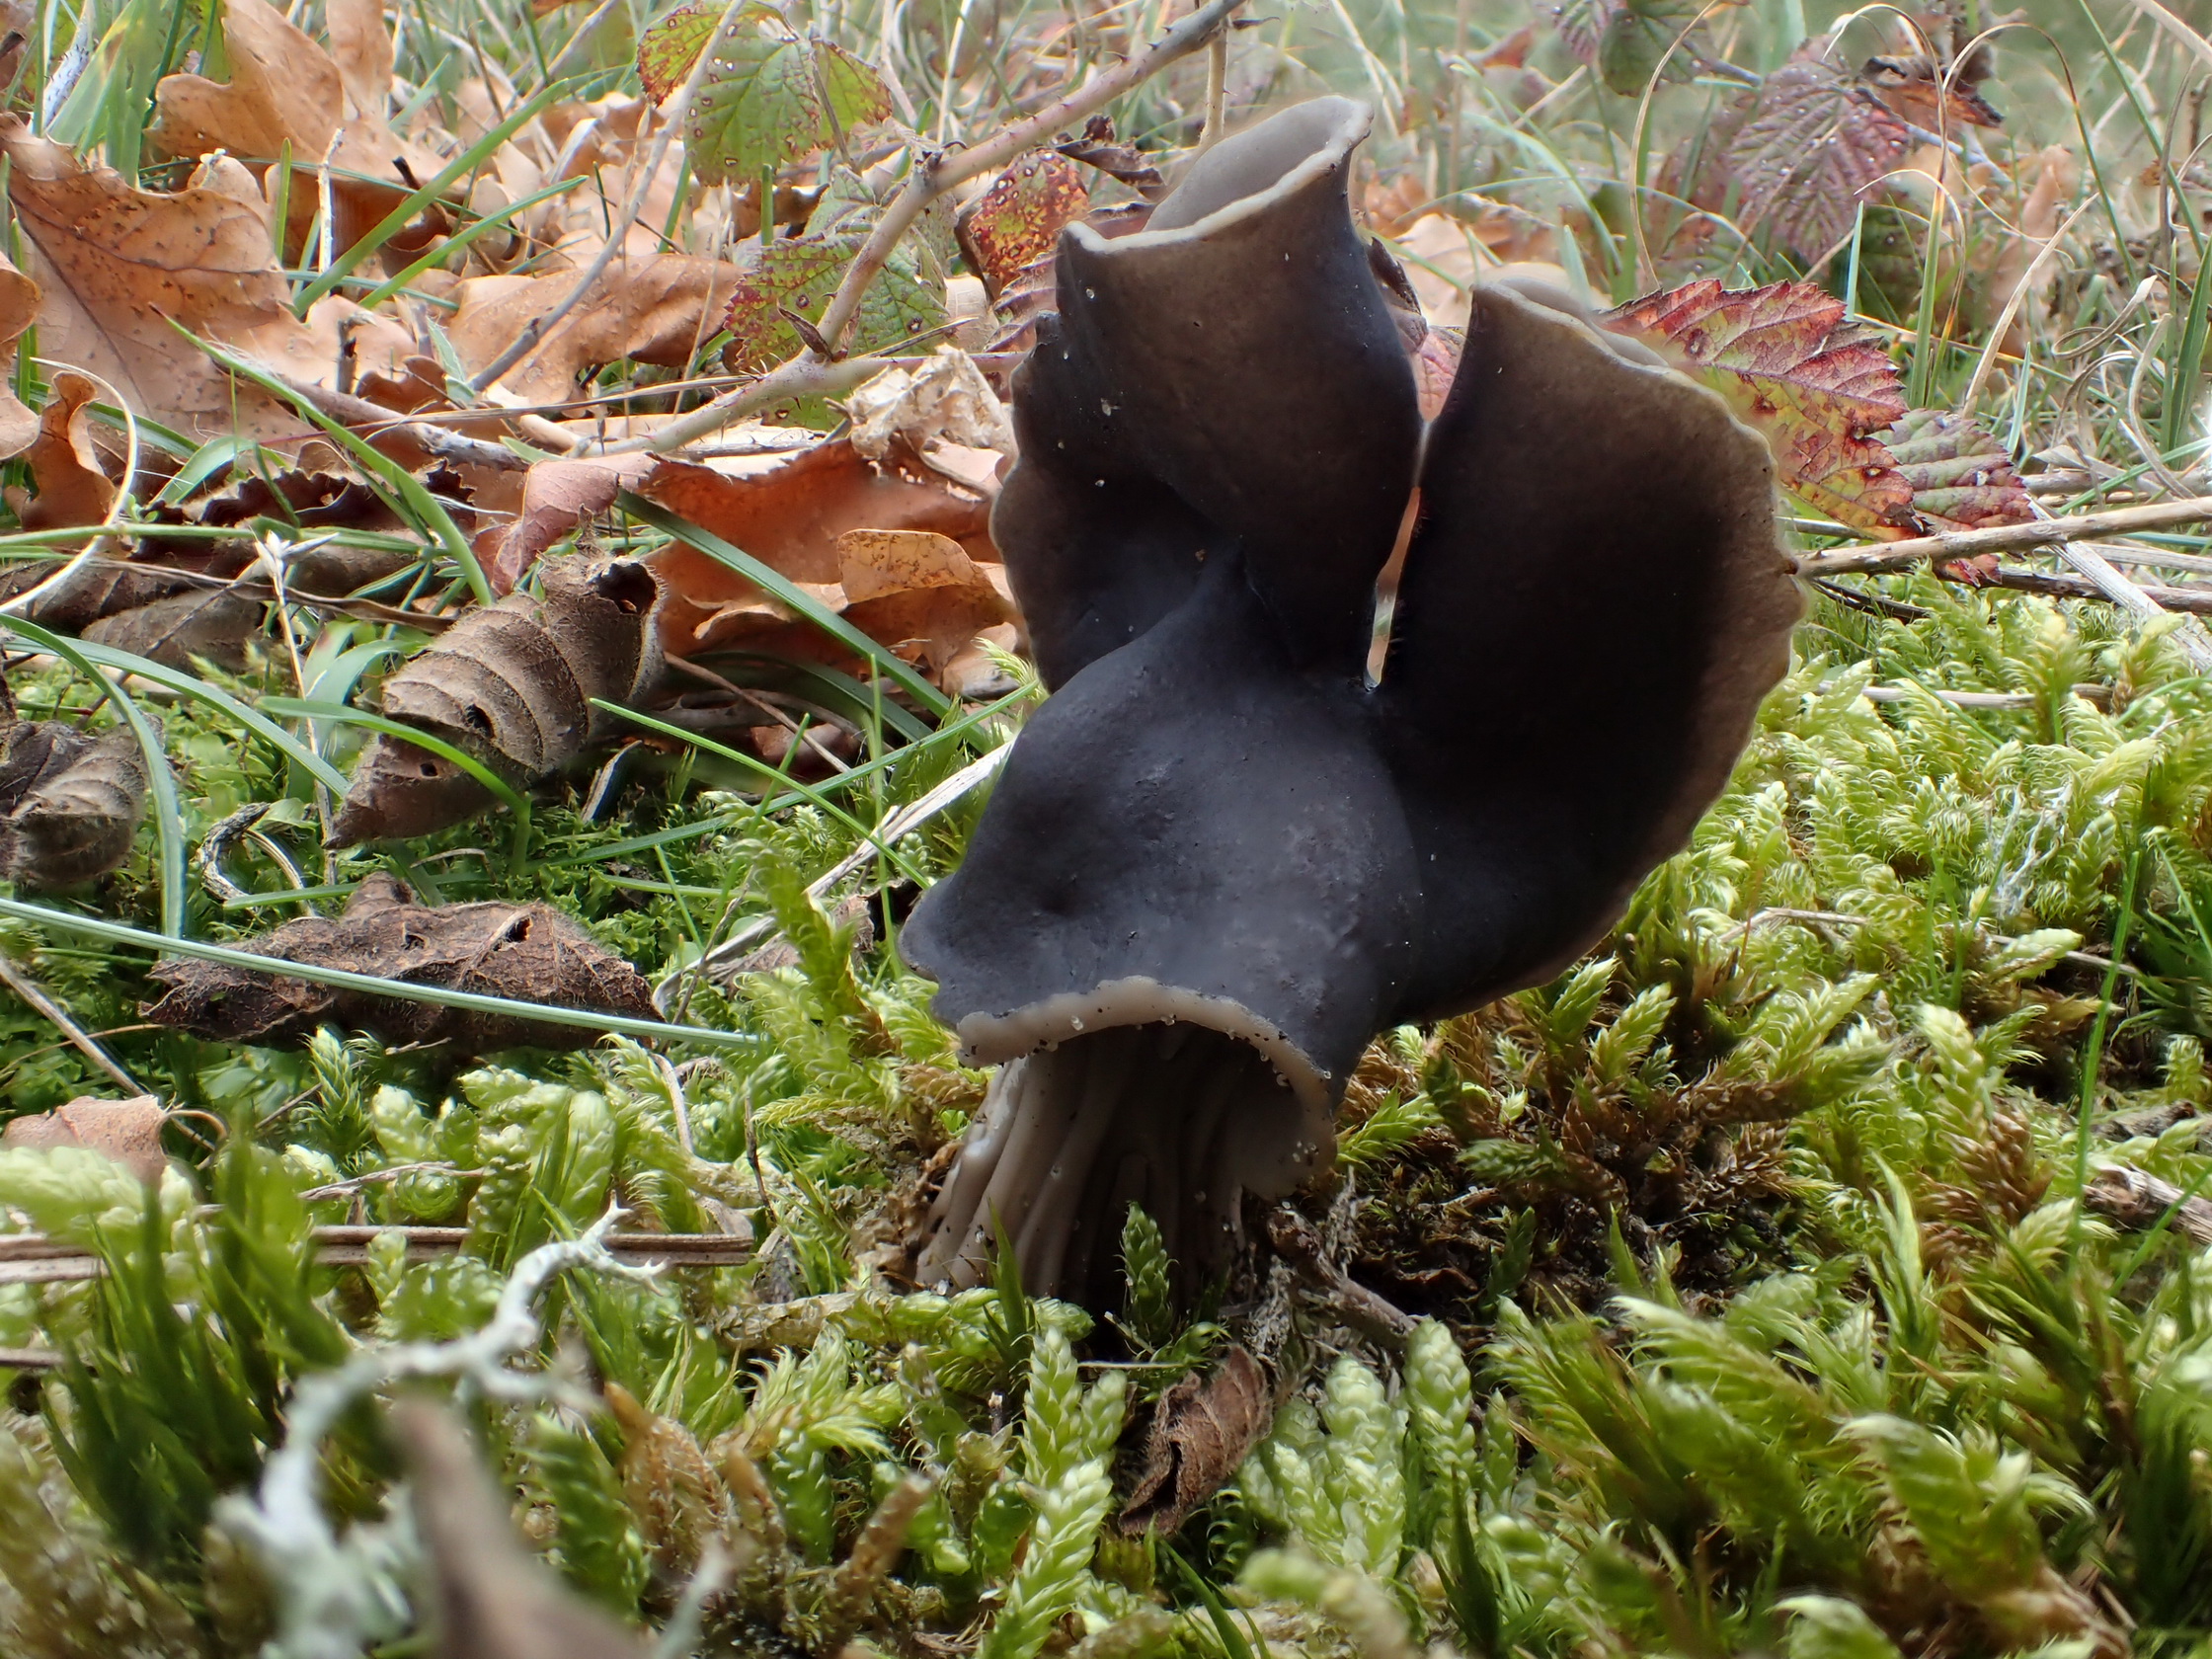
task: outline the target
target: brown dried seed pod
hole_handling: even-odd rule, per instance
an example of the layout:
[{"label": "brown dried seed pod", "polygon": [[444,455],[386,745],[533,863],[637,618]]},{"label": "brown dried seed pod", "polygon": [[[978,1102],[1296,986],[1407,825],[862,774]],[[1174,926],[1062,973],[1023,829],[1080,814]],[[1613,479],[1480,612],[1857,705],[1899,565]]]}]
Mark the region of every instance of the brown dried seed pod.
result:
[{"label": "brown dried seed pod", "polygon": [[[661,590],[647,567],[630,561],[578,558],[545,564],[541,594],[517,593],[471,613],[395,672],[383,687],[383,712],[446,742],[518,787],[532,784],[565,766],[605,736],[612,722],[592,700],[629,701],[660,676],[662,663],[652,620]],[[379,736],[363,753],[334,827],[333,846],[386,837],[415,837],[465,821],[491,804],[491,793],[459,765],[406,741]]]},{"label": "brown dried seed pod", "polygon": [[130,729],[120,726],[95,738],[63,722],[24,722],[10,719],[0,727],[0,874],[36,887],[56,888],[87,882],[116,868],[126,858],[143,812],[148,779],[143,754]]},{"label": "brown dried seed pod", "polygon": [[[401,982],[656,1020],[648,986],[630,964],[603,950],[579,923],[549,906],[483,903],[428,908],[418,905],[398,880],[381,872],[363,883],[339,918],[300,917],[244,946],[264,955]],[[448,1042],[467,1054],[520,1045],[577,1049],[596,1040],[596,1032],[320,986],[209,962],[174,960],[151,971],[167,993],[144,1009],[145,1018],[213,1040],[279,1046],[300,1042],[325,1021],[371,1030],[391,1044]]]}]

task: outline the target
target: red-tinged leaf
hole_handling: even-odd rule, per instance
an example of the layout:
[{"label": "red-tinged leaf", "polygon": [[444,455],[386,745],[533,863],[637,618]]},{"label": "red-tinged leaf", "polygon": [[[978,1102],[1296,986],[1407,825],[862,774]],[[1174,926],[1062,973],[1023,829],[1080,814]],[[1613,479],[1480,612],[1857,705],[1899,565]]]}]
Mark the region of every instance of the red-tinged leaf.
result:
[{"label": "red-tinged leaf", "polygon": [[[794,355],[802,343],[786,312],[818,323],[860,245],[859,237],[840,235],[783,240],[762,251],[756,262],[747,267],[728,307],[725,324],[732,337],[724,361],[735,373],[761,371]],[[922,338],[945,320],[944,279],[926,250],[909,247],[896,252],[870,286],[845,347],[851,352],[865,352]]]},{"label": "red-tinged leaf", "polygon": [[1053,254],[1064,227],[1089,211],[1089,193],[1076,163],[1051,150],[1035,150],[1022,155],[997,176],[990,187],[962,210],[955,225],[961,250],[994,300],[1016,274]]},{"label": "red-tinged leaf", "polygon": [[1895,365],[1876,342],[1845,322],[1843,303],[1812,283],[1784,282],[1747,290],[1728,290],[1709,277],[1638,300],[1604,318],[1607,327],[1643,342],[1727,399],[1734,413],[1769,440],[1784,488],[1842,522],[1883,537],[1917,533],[1911,487],[1878,434],[1906,413]]},{"label": "red-tinged leaf", "polygon": [[1882,434],[1902,474],[1913,489],[1913,508],[1936,531],[1962,530],[2024,522],[2035,516],[2029,497],[2007,451],[1971,415],[1914,409]]},{"label": "red-tinged leaf", "polygon": [[646,90],[656,104],[664,103],[681,84],[715,32],[723,8],[704,4],[691,4],[679,7],[651,26],[640,40],[637,57],[639,74]]},{"label": "red-tinged leaf", "polygon": [[1727,166],[1741,192],[1735,220],[1748,234],[1770,236],[1774,243],[1810,260],[1824,255],[1851,235],[1860,201],[1873,199],[1879,183],[1903,163],[1914,144],[1908,126],[1857,78],[1818,56],[1826,42],[1816,40],[1763,82],[1751,116],[1728,149]]}]

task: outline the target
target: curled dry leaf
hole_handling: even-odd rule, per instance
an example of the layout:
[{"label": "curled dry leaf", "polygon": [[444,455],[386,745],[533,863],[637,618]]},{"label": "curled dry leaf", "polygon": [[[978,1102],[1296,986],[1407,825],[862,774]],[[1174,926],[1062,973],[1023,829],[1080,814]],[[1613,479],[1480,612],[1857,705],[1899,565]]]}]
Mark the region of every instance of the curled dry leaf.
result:
[{"label": "curled dry leaf", "polygon": [[151,1095],[121,1101],[80,1097],[48,1112],[13,1118],[0,1133],[0,1146],[33,1148],[81,1147],[104,1153],[148,1183],[158,1181],[167,1165],[160,1139],[169,1115]]},{"label": "curled dry leaf", "polygon": [[186,72],[165,76],[156,89],[157,119],[148,136],[158,149],[174,157],[201,157],[219,150],[267,169],[288,143],[295,167],[288,193],[287,247],[300,246],[317,211],[321,163],[330,162],[335,241],[349,249],[412,192],[407,173],[425,182],[438,172],[440,159],[395,136],[385,121],[392,49],[377,6],[342,3],[330,9],[334,42],[345,51],[342,62],[264,0],[226,0],[220,15],[230,80],[222,84]]},{"label": "curled dry leaf", "polygon": [[[820,590],[833,589],[844,577],[836,540],[849,529],[931,530],[958,542],[973,560],[996,564],[996,551],[988,539],[987,500],[900,451],[879,465],[860,455],[848,440],[836,439],[737,476],[701,465],[664,461],[640,485],[638,493],[758,559],[789,580]],[[688,657],[785,628],[789,615],[750,580],[682,542],[673,542],[648,558],[664,589],[659,633],[667,651]],[[793,631],[792,643],[820,635],[804,626]],[[832,608],[842,603],[842,592],[827,592]]]},{"label": "curled dry leaf", "polygon": [[473,547],[488,578],[498,592],[506,594],[552,544],[611,506],[619,492],[640,480],[656,464],[651,456],[629,456],[543,461],[532,466],[524,478],[520,510],[513,520],[478,533]]},{"label": "curled dry leaf", "polygon": [[234,672],[246,666],[248,641],[262,627],[265,611],[263,600],[225,587],[179,592],[101,617],[83,628],[84,639],[125,651],[166,666],[190,670],[196,661],[204,661]]},{"label": "curled dry leaf", "polygon": [[[699,346],[716,331],[716,315],[738,288],[740,269],[719,261],[670,253],[638,262],[618,261],[602,274],[583,301],[554,327],[530,354],[504,374],[499,384],[522,403],[556,403],[577,398],[584,373],[622,358],[663,367],[686,368]],[[478,372],[571,292],[580,273],[558,272],[542,276],[478,277],[460,283],[447,335],[465,367]]]},{"label": "curled dry leaf", "polygon": [[428,1616],[434,1659],[644,1659],[640,1644],[602,1612],[577,1599],[516,1537],[506,1500],[496,1491],[461,1421],[448,1406],[412,1395],[394,1405],[390,1421],[407,1461],[414,1518],[428,1576]]},{"label": "curled dry leaf", "polygon": [[[14,362],[18,341],[37,319],[40,298],[40,287],[0,252],[0,362]],[[0,377],[0,459],[20,453],[40,433],[40,418],[15,396],[9,377]]]},{"label": "curled dry leaf", "polygon": [[117,497],[117,488],[103,470],[90,434],[88,408],[98,394],[93,380],[74,371],[62,371],[54,377],[51,398],[38,419],[37,438],[22,452],[33,478],[33,491],[8,490],[7,501],[26,531],[95,525],[105,522]]},{"label": "curled dry leaf", "polygon": [[1740,192],[1735,221],[1749,234],[1771,236],[1774,242],[1807,260],[1821,258],[1851,234],[1860,202],[1909,155],[1914,143],[1906,124],[1859,79],[1827,60],[1832,41],[1816,39],[1762,83],[1746,120],[1728,147],[1726,165]]},{"label": "curled dry leaf", "polygon": [[872,462],[889,462],[898,446],[928,461],[932,446],[944,444],[1011,456],[1017,444],[1006,411],[972,357],[955,346],[942,346],[923,364],[913,369],[892,366],[856,390],[845,404],[852,423],[852,448]]},{"label": "curled dry leaf", "polygon": [[1263,1370],[1243,1347],[1231,1347],[1210,1378],[1185,1377],[1159,1398],[1147,1436],[1143,1472],[1119,1518],[1125,1533],[1155,1531],[1165,1538],[1177,1533],[1190,1515],[1226,1484],[1272,1422],[1273,1398]]},{"label": "curled dry leaf", "polygon": [[1809,282],[1782,282],[1746,290],[1726,290],[1717,279],[1705,278],[1635,301],[1602,318],[1605,327],[1649,346],[1676,366],[1722,394],[1737,417],[1765,436],[1775,455],[1778,479],[1787,490],[1841,521],[1880,537],[1917,533],[1912,488],[1877,435],[1906,413],[1895,365],[1875,340],[1846,322],[1843,302]]},{"label": "curled dry leaf", "polygon": [[[360,973],[399,983],[657,1020],[647,984],[629,963],[607,952],[577,922],[548,905],[488,902],[429,908],[419,905],[398,879],[380,871],[363,882],[339,917],[302,916],[242,944],[242,949],[302,964]],[[150,971],[167,992],[143,1010],[146,1019],[214,1041],[278,1046],[296,1045],[326,1021],[372,1032],[389,1044],[450,1042],[459,1053],[476,1054],[521,1045],[570,1050],[595,1042],[593,1031],[326,987],[209,962],[172,958]]]},{"label": "curled dry leaf", "polygon": [[61,721],[26,722],[10,718],[0,725],[0,874],[34,887],[60,888],[90,881],[118,867],[127,856],[144,810],[148,782],[143,752],[128,726],[118,726],[95,737]]},{"label": "curled dry leaf", "polygon": [[1063,228],[1088,213],[1091,199],[1078,165],[1053,150],[1033,150],[1017,158],[982,193],[961,209],[956,219],[956,232],[962,252],[995,300],[1008,281],[1025,268],[1052,257]]},{"label": "curled dry leaf", "polygon": [[1080,137],[1056,146],[1060,154],[1091,167],[1154,199],[1165,191],[1165,182],[1151,156],[1118,140],[1112,119],[1103,113],[1090,117]]},{"label": "curled dry leaf", "polygon": [[[391,675],[382,689],[383,712],[454,747],[514,785],[531,785],[567,765],[608,733],[615,719],[592,705],[595,698],[625,704],[653,684],[662,670],[654,617],[659,592],[654,573],[638,562],[574,558],[544,565],[541,593],[514,592],[493,606],[474,610]],[[333,845],[422,835],[466,820],[489,805],[493,797],[477,779],[447,759],[401,739],[378,736],[363,752],[333,828]]]},{"label": "curled dry leaf", "polygon": [[33,134],[20,117],[0,114],[0,150],[8,161],[7,191],[42,295],[38,317],[41,355],[104,379],[137,414],[203,439],[232,434],[270,443],[298,443],[306,428],[300,418],[247,383],[234,383],[170,324],[238,347],[294,378],[311,381],[331,373],[331,357],[292,313],[263,214],[221,191],[196,186],[167,196],[132,189],[112,168],[83,169],[66,148]]}]

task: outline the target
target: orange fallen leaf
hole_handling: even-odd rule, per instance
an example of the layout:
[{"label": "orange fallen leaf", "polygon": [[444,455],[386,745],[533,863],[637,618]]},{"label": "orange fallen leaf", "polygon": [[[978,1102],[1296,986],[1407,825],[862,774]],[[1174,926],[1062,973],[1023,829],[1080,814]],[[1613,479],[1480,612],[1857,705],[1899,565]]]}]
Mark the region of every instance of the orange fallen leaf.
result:
[{"label": "orange fallen leaf", "polygon": [[235,383],[172,328],[170,323],[242,349],[293,378],[315,381],[332,373],[333,362],[289,309],[286,284],[276,263],[265,217],[227,193],[198,185],[167,196],[133,189],[111,168],[83,168],[64,147],[33,134],[21,117],[0,114],[0,151],[9,163],[7,188],[41,295],[38,318],[41,356],[103,378],[140,415],[204,439],[232,433],[270,442],[298,441],[306,426],[297,416],[249,384]]},{"label": "orange fallen leaf", "polygon": [[12,1119],[0,1133],[0,1146],[28,1148],[81,1147],[105,1153],[149,1184],[159,1180],[167,1164],[160,1138],[169,1115],[151,1095],[120,1101],[79,1097],[48,1112]]},{"label": "orange fallen leaf", "polygon": [[294,165],[286,226],[288,243],[301,243],[318,208],[320,166],[329,161],[337,247],[350,249],[412,191],[402,165],[422,181],[436,174],[440,159],[396,137],[385,119],[392,52],[379,9],[368,0],[334,7],[333,37],[346,52],[343,64],[265,0],[226,0],[221,17],[230,81],[218,83],[195,74],[166,75],[156,89],[157,118],[148,137],[160,151],[176,157],[201,157],[220,150],[267,169],[289,143]]},{"label": "orange fallen leaf", "polygon": [[37,438],[22,452],[33,476],[33,493],[10,489],[6,498],[26,531],[101,524],[109,516],[118,489],[102,469],[90,435],[87,409],[98,394],[94,382],[82,374],[62,370],[54,379],[51,399],[39,419]]},{"label": "orange fallen leaf", "polygon": [[1004,623],[1013,612],[1010,600],[955,540],[932,531],[860,528],[841,533],[836,542],[846,620],[876,640],[940,675],[983,628]]},{"label": "orange fallen leaf", "polygon": [[[624,357],[665,367],[685,368],[699,346],[716,331],[718,315],[735,289],[740,270],[727,262],[671,254],[609,266],[581,303],[553,327],[536,349],[503,375],[499,384],[521,403],[557,403],[578,397],[580,374]],[[448,324],[448,335],[462,361],[473,373],[489,363],[571,292],[581,272],[561,272],[535,276],[503,276],[473,278],[458,285],[459,307]]]},{"label": "orange fallen leaf", "polygon": [[636,483],[657,463],[652,455],[542,461],[531,467],[523,482],[520,510],[513,520],[478,532],[473,547],[496,592],[511,592],[519,579],[554,542],[612,505],[619,491]]},{"label": "orange fallen leaf", "polygon": [[[13,362],[17,342],[36,320],[40,300],[40,287],[0,253],[0,362]],[[0,376],[0,459],[17,454],[32,442],[40,431],[40,418],[16,397],[7,379]]]},{"label": "orange fallen leaf", "polygon": [[1844,523],[1885,538],[1917,533],[1912,488],[1878,434],[1905,414],[1905,400],[1894,364],[1874,339],[1846,322],[1843,302],[1809,282],[1782,282],[1745,290],[1725,290],[1717,279],[1705,278],[1635,301],[1601,318],[1605,327],[1650,346],[1678,367],[1721,394],[1739,418],[1769,440],[1782,487]]},{"label": "orange fallen leaf", "polygon": [[[836,543],[843,532],[857,528],[933,530],[957,541],[974,558],[996,561],[988,533],[988,503],[981,495],[960,489],[936,472],[897,460],[878,466],[841,438],[734,474],[694,463],[663,462],[638,486],[640,494],[752,555],[794,582],[823,586],[838,584],[843,574]],[[713,644],[714,634],[699,632],[717,614],[765,599],[756,586],[720,563],[678,541],[648,558],[663,584],[662,630],[666,649],[684,656]]]}]

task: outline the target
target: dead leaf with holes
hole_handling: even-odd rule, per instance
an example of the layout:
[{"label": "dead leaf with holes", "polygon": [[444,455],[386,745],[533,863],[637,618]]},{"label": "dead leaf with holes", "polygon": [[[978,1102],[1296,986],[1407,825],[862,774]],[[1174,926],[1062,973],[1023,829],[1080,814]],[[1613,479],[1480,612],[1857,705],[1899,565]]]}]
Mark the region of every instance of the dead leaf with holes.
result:
[{"label": "dead leaf with holes", "polygon": [[95,383],[85,375],[65,370],[55,374],[51,398],[38,419],[37,437],[22,453],[33,480],[30,492],[10,488],[5,497],[25,531],[99,525],[107,519],[118,491],[107,476],[91,438],[88,410],[99,394]]},{"label": "dead leaf with holes", "polygon": [[[607,952],[576,921],[548,905],[492,902],[424,908],[397,878],[380,871],[363,882],[339,917],[303,916],[239,945],[242,950],[307,965],[366,974],[391,982],[656,1020],[648,985],[628,962]],[[143,1010],[146,1019],[213,1041],[295,1046],[326,1022],[372,1032],[389,1045],[449,1043],[458,1054],[476,1054],[523,1045],[553,1049],[586,1048],[602,1034],[592,1030],[325,987],[222,964],[179,958],[150,970],[166,993]]]},{"label": "dead leaf with holes", "polygon": [[1167,1538],[1177,1533],[1190,1515],[1228,1482],[1251,1450],[1266,1433],[1273,1416],[1273,1395],[1259,1363],[1242,1347],[1231,1347],[1210,1378],[1187,1377],[1172,1385],[1158,1400],[1147,1436],[1143,1472],[1119,1518],[1123,1531],[1132,1535],[1151,1531]]},{"label": "dead leaf with holes", "polygon": [[[584,372],[623,358],[662,367],[686,368],[700,345],[719,329],[719,315],[738,286],[739,269],[725,262],[669,253],[641,261],[616,261],[599,277],[582,302],[549,330],[533,351],[506,372],[497,384],[518,404],[548,404],[577,399]],[[528,276],[506,276],[471,278],[455,291],[459,306],[447,325],[448,337],[465,367],[473,374],[489,364],[516,339],[524,337],[573,290],[581,271]]]},{"label": "dead leaf with holes", "polygon": [[143,751],[129,727],[119,725],[96,736],[63,721],[26,722],[9,717],[0,726],[0,875],[36,888],[65,888],[91,881],[117,868],[127,858],[144,812],[148,781]]},{"label": "dead leaf with holes", "polygon": [[125,1100],[106,1100],[82,1095],[51,1111],[13,1118],[0,1133],[0,1146],[22,1148],[79,1147],[104,1153],[147,1183],[159,1182],[168,1162],[160,1141],[169,1116],[152,1095]]},{"label": "dead leaf with holes", "polygon": [[294,166],[287,194],[286,248],[296,256],[318,212],[322,165],[329,162],[335,246],[348,250],[411,194],[410,172],[419,184],[435,176],[440,158],[394,135],[386,120],[393,52],[377,0],[337,0],[327,8],[335,51],[326,49],[264,0],[224,0],[221,25],[230,79],[222,84],[189,72],[165,76],[156,89],[157,118],[148,138],[159,151],[175,157],[203,157],[219,150],[268,172],[288,143]]},{"label": "dead leaf with holes", "polygon": [[[880,465],[859,454],[849,440],[836,438],[787,458],[744,463],[742,471],[664,461],[638,486],[639,494],[734,546],[839,609],[844,599],[838,538],[848,530],[926,530],[949,538],[974,562],[995,566],[998,558],[988,529],[988,501],[980,491],[964,488],[902,448],[891,449]],[[648,557],[665,590],[660,632],[666,651],[687,657],[779,633],[793,618],[750,579],[680,540]],[[820,633],[798,623],[783,641],[800,647]],[[843,648],[825,645],[831,657]]]},{"label": "dead leaf with holes", "polygon": [[[659,590],[654,574],[639,562],[578,557],[545,564],[539,593],[518,592],[471,612],[385,680],[382,712],[466,753],[512,786],[528,787],[558,771],[612,732],[616,718],[593,706],[594,698],[628,705],[659,680],[661,662],[654,621]],[[401,739],[380,735],[363,750],[333,828],[331,845],[429,834],[487,809],[495,797],[475,776],[446,757]]]},{"label": "dead leaf with holes", "polygon": [[246,201],[199,183],[168,196],[132,189],[112,168],[82,168],[68,149],[33,134],[21,117],[0,114],[0,152],[8,161],[7,191],[41,297],[38,318],[40,355],[106,381],[135,413],[201,439],[231,434],[297,447],[306,428],[300,417],[248,383],[235,382],[170,325],[227,343],[293,378],[314,382],[333,373],[332,356],[291,312],[287,285],[275,260],[266,218]]},{"label": "dead leaf with holes", "polygon": [[[37,320],[40,299],[40,286],[0,253],[0,362],[14,362],[19,339]],[[40,419],[15,396],[10,377],[0,377],[0,460],[19,453],[39,435]]]},{"label": "dead leaf with holes", "polygon": [[1605,328],[1644,343],[1692,377],[1719,392],[1738,418],[1769,440],[1781,486],[1839,521],[1882,538],[1918,534],[1911,488],[1879,434],[1905,414],[1905,400],[1895,365],[1875,338],[1847,322],[1842,301],[1809,282],[1786,281],[1745,290],[1726,290],[1717,279],[1703,278],[1633,302],[1601,318]]}]

